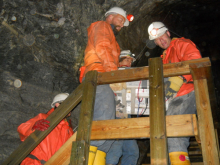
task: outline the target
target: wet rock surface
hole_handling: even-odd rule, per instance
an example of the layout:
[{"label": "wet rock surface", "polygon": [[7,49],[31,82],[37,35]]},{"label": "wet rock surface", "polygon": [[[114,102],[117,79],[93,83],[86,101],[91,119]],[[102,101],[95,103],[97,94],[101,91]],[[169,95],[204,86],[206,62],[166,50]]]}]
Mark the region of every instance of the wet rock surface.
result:
[{"label": "wet rock surface", "polygon": [[[61,92],[66,92],[71,93],[79,84],[78,78],[79,74],[78,70],[83,64],[83,54],[87,41],[87,28],[93,22],[104,19],[104,14],[110,7],[119,6],[135,16],[135,20],[131,23],[129,27],[125,27],[116,37],[122,50],[129,49],[136,55],[137,60],[134,66],[146,66],[148,63],[148,58],[159,56],[162,51],[158,48],[151,50],[146,47],[146,42],[148,38],[147,28],[152,21],[164,21],[171,28],[187,38],[194,39],[200,47],[204,58],[210,54],[214,64],[215,78],[220,74],[218,70],[219,60],[219,41],[214,40],[220,35],[217,31],[219,27],[218,19],[213,19],[219,15],[219,3],[215,1],[207,3],[194,1],[163,1],[150,0],[150,1],[137,0],[133,1],[120,0],[116,1],[92,0],[88,1],[70,0],[3,0],[0,3],[0,88],[0,164],[18,147],[20,143],[17,127],[24,122],[40,113],[45,113],[51,108],[50,105],[54,96]],[[71,116],[73,127],[77,127],[80,105],[78,105],[73,111]],[[210,28],[211,22],[216,24],[212,29],[211,34],[205,33],[202,29]],[[192,14],[188,13],[184,6],[190,10]],[[204,21],[208,13],[211,17]],[[215,89],[218,92],[219,87]],[[198,23],[194,23],[196,19]],[[204,22],[208,22],[206,26]],[[203,39],[199,39],[202,35]],[[219,82],[218,78],[215,82]],[[211,44],[212,47],[207,47]]]}]

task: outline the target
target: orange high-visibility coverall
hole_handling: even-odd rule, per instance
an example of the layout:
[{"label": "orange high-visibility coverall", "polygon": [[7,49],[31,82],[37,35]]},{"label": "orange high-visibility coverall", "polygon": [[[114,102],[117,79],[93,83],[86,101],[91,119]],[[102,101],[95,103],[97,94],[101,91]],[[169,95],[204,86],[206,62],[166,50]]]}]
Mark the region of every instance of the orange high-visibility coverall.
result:
[{"label": "orange high-visibility coverall", "polygon": [[88,41],[87,46],[85,52],[84,62],[84,66],[86,67],[84,75],[89,71],[93,70],[97,70],[99,72],[107,72],[115,70],[119,69],[118,68],[118,64],[120,52],[120,48],[117,42],[111,26],[111,25],[104,21],[98,21],[93,23],[92,23],[88,29]]},{"label": "orange high-visibility coverall", "polygon": [[[62,120],[45,138],[30,154],[33,155],[39,159],[40,160],[33,159],[28,157],[23,160],[21,164],[22,165],[41,165],[40,159],[41,160],[48,161],[53,154],[73,135],[73,131],[66,120]],[[17,130],[19,134],[21,141],[23,141],[33,132],[32,128],[36,121],[40,120],[41,119],[45,119],[54,111],[53,107],[47,114],[41,113],[39,114],[35,117],[20,125]]]},{"label": "orange high-visibility coverall", "polygon": [[[201,58],[201,55],[195,44],[190,40],[182,37],[183,38],[173,38],[171,42],[169,47],[163,52],[163,64],[180,62],[190,60],[197,59]],[[177,94],[176,97],[184,95],[189,93],[193,91],[194,90],[194,86],[193,83],[188,83],[188,82],[192,82],[193,80],[191,75],[183,75],[187,82],[184,83],[183,84]]]}]

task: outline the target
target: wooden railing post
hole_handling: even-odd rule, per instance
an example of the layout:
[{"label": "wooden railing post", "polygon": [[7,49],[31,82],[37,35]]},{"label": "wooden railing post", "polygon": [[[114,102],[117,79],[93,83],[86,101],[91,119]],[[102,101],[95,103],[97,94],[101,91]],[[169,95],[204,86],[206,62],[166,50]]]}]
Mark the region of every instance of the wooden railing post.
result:
[{"label": "wooden railing post", "polygon": [[97,71],[91,71],[86,74],[86,75],[85,79],[83,83],[83,92],[82,103],[80,113],[79,124],[77,133],[76,142],[73,142],[72,149],[71,157],[70,161],[70,165],[86,165],[88,164],[89,150],[90,142],[91,126],[93,118],[94,105],[96,92],[97,77],[98,73]]},{"label": "wooden railing post", "polygon": [[217,143],[215,135],[214,128],[212,113],[211,108],[209,94],[207,81],[207,77],[209,77],[209,72],[208,74],[209,67],[206,67],[201,63],[197,64],[190,65],[190,69],[193,77],[194,83],[195,92],[196,100],[196,104],[198,117],[199,133],[201,141],[203,159],[204,165],[219,165],[219,157],[217,149]]},{"label": "wooden railing post", "polygon": [[150,149],[151,161],[151,165],[164,165],[168,164],[167,142],[166,129],[165,107],[164,88],[163,67],[162,60],[160,57],[158,58],[149,59],[149,79],[150,101]]}]

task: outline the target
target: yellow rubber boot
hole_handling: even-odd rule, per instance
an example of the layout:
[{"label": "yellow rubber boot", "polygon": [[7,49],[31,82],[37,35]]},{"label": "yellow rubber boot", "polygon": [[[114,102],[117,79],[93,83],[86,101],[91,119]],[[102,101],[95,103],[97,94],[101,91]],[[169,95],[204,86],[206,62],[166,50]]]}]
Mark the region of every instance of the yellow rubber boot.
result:
[{"label": "yellow rubber boot", "polygon": [[190,165],[190,161],[188,155],[188,153],[186,152],[171,152],[170,154],[169,152],[170,162],[171,160],[171,165]]},{"label": "yellow rubber boot", "polygon": [[97,147],[93,146],[90,146],[89,156],[88,165],[93,165],[96,154],[97,150]]},{"label": "yellow rubber boot", "polygon": [[94,164],[92,165],[105,165],[106,159],[106,153],[102,151],[98,150],[97,149],[96,156],[94,162]]}]

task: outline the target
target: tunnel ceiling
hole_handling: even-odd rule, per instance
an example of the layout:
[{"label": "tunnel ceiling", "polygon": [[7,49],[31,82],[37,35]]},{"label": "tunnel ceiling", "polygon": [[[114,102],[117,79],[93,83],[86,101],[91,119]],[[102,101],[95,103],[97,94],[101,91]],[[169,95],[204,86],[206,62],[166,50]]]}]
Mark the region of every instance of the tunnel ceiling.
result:
[{"label": "tunnel ceiling", "polygon": [[[83,65],[83,54],[87,41],[87,27],[93,22],[104,19],[104,13],[110,8],[114,6],[119,6],[125,9],[129,14],[133,14],[135,18],[129,27],[124,27],[120,33],[116,36],[122,50],[129,49],[136,55],[136,61],[132,66],[144,66],[148,65],[148,58],[157,57],[162,53],[161,49],[157,47],[153,49],[149,48],[147,29],[150,23],[154,21],[163,21],[171,32],[172,37],[183,37],[191,39],[198,47],[203,57],[210,57],[214,73],[217,96],[219,95],[220,83],[218,78],[220,74],[219,67],[219,33],[220,25],[219,21],[220,15],[220,4],[219,0],[130,0],[111,0],[107,1],[101,0],[12,0],[4,0],[0,2],[0,56],[0,112],[0,163],[21,143],[18,134],[16,130],[18,125],[41,112],[46,112],[50,109],[50,105],[53,97],[58,93],[65,92],[71,93],[79,84],[78,78],[79,74],[78,71],[79,67]],[[77,126],[79,107],[74,112],[72,116],[73,122],[73,126]]]},{"label": "tunnel ceiling", "polygon": [[[167,26],[171,33],[172,37],[183,37],[191,39],[197,46],[200,50],[203,57],[210,57],[214,60],[218,60],[219,57],[216,51],[219,51],[219,43],[218,38],[220,34],[218,31],[220,24],[218,20],[220,17],[220,10],[219,12],[220,2],[218,1],[200,1],[198,0],[194,1],[176,1],[172,3],[168,3],[167,1],[157,2],[154,6],[150,11],[141,12],[141,16],[135,8],[132,12],[137,15],[137,19],[135,16],[135,19],[128,28],[124,28],[122,33],[120,33],[118,37],[120,40],[123,49],[130,49],[136,54],[137,62],[132,66],[145,66],[148,62],[148,58],[155,57],[160,55],[162,51],[161,49],[157,47],[153,50],[149,49],[145,44],[148,38],[147,29],[150,23],[154,21],[162,21]],[[147,58],[145,55],[146,52],[150,52],[150,56]],[[123,38],[126,36],[126,39]]]}]

